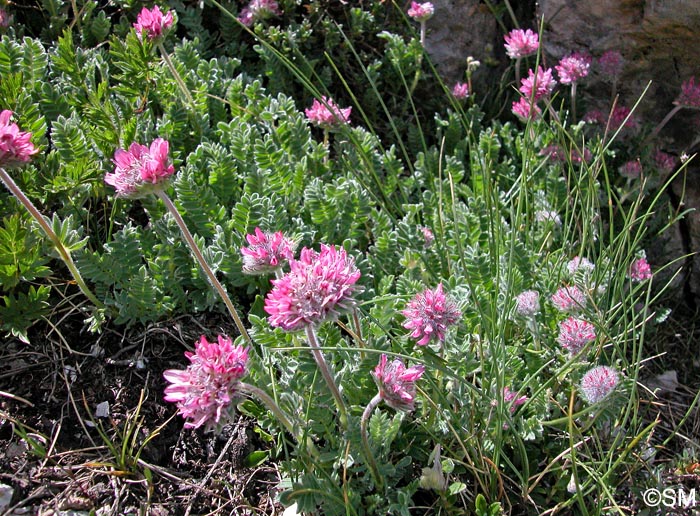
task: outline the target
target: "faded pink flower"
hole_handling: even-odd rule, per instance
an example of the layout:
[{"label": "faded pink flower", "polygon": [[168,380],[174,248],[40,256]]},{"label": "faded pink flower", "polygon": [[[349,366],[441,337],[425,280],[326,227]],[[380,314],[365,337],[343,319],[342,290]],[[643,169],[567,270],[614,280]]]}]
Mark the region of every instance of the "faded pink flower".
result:
[{"label": "faded pink flower", "polygon": [[655,163],[660,172],[670,173],[675,169],[676,165],[676,158],[673,156],[660,150],[656,150],[653,157]]},{"label": "faded pink flower", "polygon": [[674,102],[676,104],[688,108],[700,108],[700,82],[696,83],[695,81],[695,77],[690,77],[687,81],[683,82],[681,88],[681,93]]},{"label": "faded pink flower", "polygon": [[379,389],[379,396],[383,400],[391,407],[397,410],[408,412],[413,411],[416,394],[416,390],[415,383],[422,375],[425,369],[423,365],[418,365],[406,368],[401,360],[396,359],[387,364],[387,356],[382,354],[379,362],[372,374]]},{"label": "faded pink flower", "polygon": [[252,26],[255,21],[266,19],[273,16],[280,16],[282,12],[276,0],[251,0],[249,4],[243,9],[242,9],[238,18],[240,22],[249,27]]},{"label": "faded pink flower", "polygon": [[468,98],[469,94],[470,94],[468,84],[459,82],[453,87],[452,94],[455,98],[460,100]]},{"label": "faded pink flower", "polygon": [[537,291],[531,290],[527,290],[516,296],[516,310],[517,314],[526,317],[531,317],[535,315],[540,311],[539,294]]},{"label": "faded pink flower", "polygon": [[326,130],[331,130],[336,129],[350,122],[351,107],[345,108],[339,108],[332,99],[322,96],[322,103],[315,99],[312,104],[311,108],[307,108],[305,111],[307,118],[310,122]]},{"label": "faded pink flower", "polygon": [[572,355],[578,354],[585,346],[596,338],[595,328],[593,324],[585,320],[572,317],[570,317],[560,323],[560,331],[557,340],[562,347]]},{"label": "faded pink flower", "polygon": [[584,257],[577,256],[570,260],[567,264],[567,270],[571,276],[575,275],[578,271],[582,271],[586,273],[590,273],[595,269],[595,265],[591,261]]},{"label": "faded pink flower", "polygon": [[609,396],[612,391],[616,388],[619,383],[619,374],[614,368],[607,366],[597,366],[585,373],[581,381],[580,388],[584,398],[588,403],[593,404],[600,402]]},{"label": "faded pink flower", "polygon": [[433,233],[429,228],[425,227],[420,228],[424,238],[424,247],[427,248],[431,247],[434,242],[435,238]]},{"label": "faded pink flower", "polygon": [[574,83],[588,75],[590,66],[590,59],[589,57],[579,53],[574,53],[561,59],[559,63],[555,67],[559,76],[559,81],[563,84],[570,84]]},{"label": "faded pink flower", "polygon": [[518,407],[525,403],[529,398],[526,396],[517,397],[517,392],[511,391],[507,386],[503,388],[503,399],[506,404],[511,404],[509,409],[511,413],[514,413]]},{"label": "faded pink flower", "polygon": [[170,176],[174,174],[174,168],[169,159],[169,141],[158,138],[151,143],[150,147],[133,142],[127,151],[119,148],[115,153],[114,160],[116,167],[113,174],[106,174],[105,183],[115,187],[117,197],[138,198],[162,188]]},{"label": "faded pink flower", "polygon": [[630,179],[635,179],[640,177],[642,173],[642,166],[640,161],[637,159],[635,160],[631,160],[620,166],[618,170],[621,175]]},{"label": "faded pink flower", "polygon": [[592,159],[592,154],[589,149],[585,148],[583,150],[583,159],[577,149],[572,147],[567,157],[565,149],[558,145],[549,145],[540,151],[539,154],[543,156],[548,156],[551,160],[559,162],[568,162],[569,160],[573,163],[577,164],[583,161],[588,162]]},{"label": "faded pink flower", "polygon": [[309,326],[317,325],[328,319],[335,319],[339,313],[355,306],[353,295],[361,290],[356,284],[361,275],[352,257],[348,256],[344,249],[326,245],[321,245],[320,253],[306,247],[301,250],[299,259],[289,259],[290,272],[280,279],[272,280],[273,288],[266,297],[264,309],[269,315],[269,324],[287,331],[296,331]]},{"label": "faded pink flower", "polygon": [[296,248],[296,242],[285,237],[281,231],[273,233],[265,232],[256,227],[255,234],[249,234],[245,236],[250,247],[242,247],[241,252],[243,256],[243,262],[242,271],[247,274],[255,275],[272,273],[281,268],[288,260],[292,259]]},{"label": "faded pink flower", "polygon": [[233,346],[230,338],[219,335],[217,343],[210,343],[203,335],[195,345],[195,352],[186,352],[185,356],[191,361],[186,370],[166,370],[162,375],[171,384],[165,388],[165,401],[177,403],[179,414],[190,420],[185,423],[185,428],[197,428],[204,425],[206,430],[217,430],[228,422],[233,415],[237,400],[241,398],[239,386],[241,378],[245,375],[248,358],[248,349],[242,346]]},{"label": "faded pink flower", "polygon": [[602,74],[612,78],[617,78],[621,74],[624,64],[624,60],[620,52],[613,50],[605,51],[598,60],[598,66]]},{"label": "faded pink flower", "polygon": [[634,130],[639,127],[639,123],[635,115],[633,115],[630,109],[624,106],[616,105],[612,112],[608,123],[610,131],[615,131],[624,125],[624,128],[630,130]]},{"label": "faded pink flower", "polygon": [[433,290],[428,289],[416,295],[401,313],[408,319],[402,326],[412,331],[410,337],[418,339],[417,345],[426,345],[433,339],[440,342],[444,341],[447,328],[457,323],[461,315],[455,303],[443,293],[442,283]]},{"label": "faded pink flower", "polygon": [[133,24],[139,38],[143,37],[144,31],[149,40],[156,40],[164,36],[165,32],[173,25],[173,15],[171,10],[164,14],[161,12],[160,7],[157,5],[150,10],[144,7],[137,17],[137,22]]},{"label": "faded pink flower", "polygon": [[557,212],[552,210],[537,210],[535,213],[535,221],[540,223],[545,222],[551,222],[558,226],[562,224],[561,218]]},{"label": "faded pink flower", "polygon": [[30,161],[31,157],[40,151],[31,143],[31,133],[20,131],[18,125],[10,121],[13,112],[9,110],[3,110],[0,114],[0,166],[9,168],[21,163],[26,163]]},{"label": "faded pink flower", "polygon": [[430,2],[420,3],[412,1],[410,7],[407,12],[408,16],[419,22],[425,22],[433,16],[434,12],[434,5]]},{"label": "faded pink flower", "polygon": [[560,287],[551,298],[551,302],[560,312],[576,312],[581,310],[586,305],[586,296],[576,285]]},{"label": "faded pink flower", "polygon": [[629,276],[632,280],[640,282],[647,280],[652,278],[653,274],[650,266],[645,257],[643,257],[636,260],[631,264],[629,272]]},{"label": "faded pink flower", "polygon": [[517,101],[512,103],[512,110],[513,114],[523,121],[538,119],[541,115],[541,109],[535,104],[531,104],[530,98],[522,97]]},{"label": "faded pink flower", "polygon": [[536,74],[531,68],[528,72],[528,77],[521,80],[521,85],[519,90],[528,100],[534,97],[534,100],[537,101],[544,97],[549,96],[556,85],[556,80],[553,79],[551,69],[544,70],[541,66],[538,66]]},{"label": "faded pink flower", "polygon": [[0,9],[0,28],[8,28],[12,22],[12,17],[5,9],[1,8]]},{"label": "faded pink flower", "polygon": [[504,36],[506,52],[510,58],[515,59],[525,57],[536,53],[539,47],[539,41],[538,34],[529,29],[525,30],[515,29],[508,34]]}]

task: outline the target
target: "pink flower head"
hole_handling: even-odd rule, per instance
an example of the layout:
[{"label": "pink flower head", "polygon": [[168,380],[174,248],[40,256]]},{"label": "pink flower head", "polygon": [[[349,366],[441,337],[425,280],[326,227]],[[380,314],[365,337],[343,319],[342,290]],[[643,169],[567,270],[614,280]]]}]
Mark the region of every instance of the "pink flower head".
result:
[{"label": "pink flower head", "polygon": [[543,156],[548,156],[552,161],[561,162],[566,162],[570,161],[575,164],[581,163],[582,161],[589,162],[592,158],[592,154],[589,149],[585,148],[583,150],[583,158],[576,148],[572,147],[568,155],[564,149],[558,145],[549,145],[540,151],[539,154]]},{"label": "pink flower head", "polygon": [[412,1],[410,7],[407,12],[408,16],[419,22],[425,22],[433,16],[434,12],[434,7],[431,2],[419,3]]},{"label": "pink flower head", "polygon": [[529,398],[526,396],[517,397],[517,393],[512,391],[507,386],[503,388],[503,399],[506,404],[511,403],[510,409],[509,409],[511,413],[514,413],[519,406],[525,403]]},{"label": "pink flower head", "polygon": [[560,323],[560,331],[557,340],[562,347],[568,351],[572,355],[578,354],[588,343],[593,341],[596,337],[595,329],[593,324],[585,320],[572,317],[570,317]]},{"label": "pink flower head", "polygon": [[695,81],[695,77],[691,77],[687,81],[683,82],[681,88],[681,92],[674,103],[687,108],[700,108],[700,82],[696,83]]},{"label": "pink flower head", "polygon": [[9,110],[3,110],[0,114],[0,166],[8,168],[17,164],[30,162],[31,156],[40,151],[31,143],[31,133],[20,131],[17,124],[10,122],[13,112]]},{"label": "pink flower head", "polygon": [[467,83],[457,82],[453,88],[452,94],[455,98],[460,100],[468,98],[469,94],[469,88]]},{"label": "pink flower head", "polygon": [[611,78],[616,78],[621,74],[624,64],[624,60],[620,52],[612,50],[604,52],[598,60],[598,66],[602,74],[603,74]]},{"label": "pink flower head", "polygon": [[616,105],[611,114],[608,123],[610,131],[615,131],[624,125],[624,129],[634,130],[639,127],[639,123],[636,117],[632,113],[630,109],[624,106]]},{"label": "pink flower head", "polygon": [[386,355],[382,354],[380,361],[372,374],[379,389],[379,396],[383,400],[391,407],[397,410],[408,412],[413,411],[416,394],[416,390],[415,383],[422,375],[424,371],[424,365],[419,365],[406,368],[401,360],[396,359],[388,364]]},{"label": "pink flower head", "polygon": [[538,66],[536,74],[531,68],[528,72],[528,77],[521,80],[521,85],[519,90],[528,100],[534,97],[534,100],[537,101],[544,97],[549,96],[556,85],[556,80],[553,79],[551,69],[544,70],[541,66]]},{"label": "pink flower head", "polygon": [[426,227],[422,227],[420,228],[424,238],[424,247],[427,248],[431,247],[435,239],[434,235],[431,229],[430,229]]},{"label": "pink flower head", "polygon": [[517,314],[526,317],[531,317],[535,315],[540,311],[539,294],[537,291],[527,290],[516,296],[516,310]]},{"label": "pink flower head", "polygon": [[640,177],[642,173],[642,166],[640,160],[636,159],[627,162],[618,168],[621,175],[630,179],[635,179]]},{"label": "pink flower head", "polygon": [[574,53],[561,59],[558,65],[555,67],[559,76],[559,79],[562,84],[569,84],[574,83],[588,75],[590,64],[590,57],[578,53]]},{"label": "pink flower head", "polygon": [[0,28],[5,28],[9,27],[12,21],[12,17],[5,9],[1,8],[0,9]]},{"label": "pink flower head", "polygon": [[560,287],[551,298],[552,303],[560,312],[576,312],[581,310],[586,304],[586,296],[576,285]]},{"label": "pink flower head", "polygon": [[165,388],[165,401],[176,403],[180,414],[185,418],[190,420],[185,423],[185,428],[197,428],[204,425],[207,431],[217,429],[227,423],[233,414],[236,401],[241,397],[239,385],[241,378],[245,375],[248,358],[248,349],[242,346],[233,346],[230,339],[220,335],[217,343],[210,343],[203,335],[196,344],[194,353],[190,352],[184,353],[190,362],[186,370],[166,370],[162,375],[171,384]]},{"label": "pink flower head", "polygon": [[160,7],[157,5],[150,10],[144,7],[137,17],[137,22],[133,24],[139,38],[143,37],[144,31],[149,40],[156,40],[164,36],[165,32],[173,25],[173,15],[171,10],[164,14],[161,12]]},{"label": "pink flower head", "polygon": [[525,57],[536,53],[539,47],[539,41],[538,34],[529,29],[525,30],[515,29],[508,34],[504,36],[506,52],[510,58],[515,59]]},{"label": "pink flower head", "polygon": [[619,374],[614,368],[607,366],[597,366],[585,373],[581,381],[580,387],[582,395],[588,403],[593,404],[600,402],[609,396],[612,391],[616,388],[619,383]]},{"label": "pink flower head", "polygon": [[649,264],[646,259],[643,257],[636,260],[631,264],[629,272],[629,276],[632,280],[640,282],[651,279],[653,275]]},{"label": "pink flower head", "polygon": [[117,197],[136,198],[162,188],[170,176],[174,174],[174,168],[169,159],[169,141],[158,138],[151,143],[150,148],[134,142],[130,146],[128,151],[121,149],[117,149],[113,160],[116,166],[114,173],[105,175],[105,183],[115,187]]},{"label": "pink flower head", "polygon": [[264,232],[256,227],[255,234],[249,234],[245,237],[250,247],[242,247],[241,252],[243,256],[243,262],[242,271],[247,274],[255,275],[272,273],[279,269],[289,260],[293,258],[296,242],[285,237],[281,231],[273,233]]},{"label": "pink flower head", "polygon": [[570,275],[573,276],[579,271],[586,273],[590,273],[595,269],[595,265],[591,261],[584,257],[577,256],[572,259],[567,264],[567,269]]},{"label": "pink flower head", "polygon": [[653,158],[654,162],[657,167],[661,172],[670,173],[675,169],[676,165],[676,158],[673,156],[658,149],[654,154]]},{"label": "pink flower head", "polygon": [[241,12],[238,18],[240,22],[249,27],[252,26],[255,21],[266,19],[273,16],[280,16],[282,12],[276,0],[251,0],[247,7],[241,10]]},{"label": "pink flower head", "polygon": [[448,327],[457,323],[461,315],[455,303],[444,294],[441,283],[434,291],[429,289],[416,295],[401,313],[408,319],[402,326],[412,331],[410,337],[418,339],[417,345],[426,345],[433,339],[442,342],[445,338],[445,333]]},{"label": "pink flower head", "polygon": [[539,118],[541,114],[541,109],[535,104],[531,104],[531,99],[522,96],[518,101],[512,103],[512,111],[517,117],[523,121],[531,120],[535,120]]},{"label": "pink flower head", "polygon": [[308,248],[301,249],[299,260],[290,259],[290,272],[280,279],[272,280],[273,288],[266,297],[264,309],[269,315],[268,319],[271,325],[287,331],[296,331],[308,326],[317,325],[328,319],[335,319],[341,311],[345,311],[355,306],[354,294],[361,290],[356,284],[361,275],[352,257],[348,256],[345,250],[334,246],[322,245],[320,253]]},{"label": "pink flower head", "polygon": [[307,118],[310,122],[326,130],[332,130],[337,128],[350,122],[351,107],[345,108],[339,108],[332,99],[322,96],[322,103],[315,99],[312,104],[311,108],[307,108],[305,111]]}]

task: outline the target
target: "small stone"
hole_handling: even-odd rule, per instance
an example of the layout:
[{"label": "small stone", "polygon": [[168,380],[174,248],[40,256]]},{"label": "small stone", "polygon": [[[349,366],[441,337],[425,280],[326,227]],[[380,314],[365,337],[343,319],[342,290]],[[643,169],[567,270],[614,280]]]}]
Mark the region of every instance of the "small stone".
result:
[{"label": "small stone", "polygon": [[14,493],[14,488],[5,484],[0,483],[0,512],[4,512],[11,504]]},{"label": "small stone", "polygon": [[103,402],[99,403],[96,407],[95,413],[95,417],[100,418],[109,418],[110,416],[110,409],[108,400]]}]

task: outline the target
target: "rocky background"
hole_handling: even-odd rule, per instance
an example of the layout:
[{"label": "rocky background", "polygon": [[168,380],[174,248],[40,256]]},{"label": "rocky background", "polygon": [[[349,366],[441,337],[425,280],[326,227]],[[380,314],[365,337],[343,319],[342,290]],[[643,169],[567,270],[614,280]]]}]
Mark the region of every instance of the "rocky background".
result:
[{"label": "rocky background", "polygon": [[[694,75],[700,81],[700,0],[568,0],[510,0],[510,11],[503,0],[433,0],[436,15],[428,22],[427,49],[448,85],[463,79],[467,55],[482,61],[482,66],[475,78],[475,91],[497,81],[509,63],[503,48],[503,35],[516,26],[537,30],[543,20],[543,62],[552,68],[560,58],[574,51],[585,52],[596,58],[608,50],[618,50],[625,59],[624,69],[617,86],[618,103],[631,107],[644,95],[635,112],[642,123],[656,126],[674,106],[673,102],[680,92],[681,83]],[[682,271],[675,281],[677,300],[694,310],[700,303],[700,155],[674,183],[670,193],[672,208],[694,210],[668,232],[665,239],[649,252],[649,259],[657,268],[673,260],[679,260],[668,272],[680,267]],[[682,109],[660,133],[656,146],[677,157],[700,152],[700,111]],[[583,112],[592,108],[608,112],[611,104],[611,85],[593,72],[581,86]]]}]

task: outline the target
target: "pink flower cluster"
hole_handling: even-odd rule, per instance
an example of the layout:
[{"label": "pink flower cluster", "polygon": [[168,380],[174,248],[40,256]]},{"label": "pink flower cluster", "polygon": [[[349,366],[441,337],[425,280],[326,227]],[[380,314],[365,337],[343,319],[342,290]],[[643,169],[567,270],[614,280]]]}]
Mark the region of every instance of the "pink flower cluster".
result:
[{"label": "pink flower cluster", "polygon": [[565,349],[572,355],[578,354],[588,343],[596,339],[595,326],[586,320],[570,317],[560,323],[560,331],[557,340],[561,346]]},{"label": "pink flower cluster", "polygon": [[422,227],[420,228],[424,238],[424,247],[427,248],[431,247],[434,242],[435,238],[435,237],[431,229],[427,227]]},{"label": "pink flower cluster", "polygon": [[5,28],[9,27],[12,21],[12,17],[5,9],[1,8],[0,9],[0,28]]},{"label": "pink flower cluster", "polygon": [[592,158],[592,154],[590,150],[586,148],[583,149],[583,157],[576,148],[572,147],[569,153],[559,145],[549,145],[541,150],[539,154],[543,156],[548,156],[552,161],[566,163],[570,162],[576,164],[578,164],[584,161],[588,163]]},{"label": "pink flower cluster", "polygon": [[540,311],[539,294],[537,291],[531,290],[527,290],[516,296],[516,313],[524,317],[532,317]]},{"label": "pink flower cluster", "polygon": [[328,319],[335,319],[340,312],[348,310],[355,305],[354,294],[360,290],[356,283],[361,275],[354,262],[344,249],[338,249],[334,246],[322,245],[319,253],[306,247],[301,250],[299,259],[289,259],[290,272],[280,279],[272,280],[273,288],[268,294],[265,300],[264,310],[269,314],[268,320],[271,325],[289,331],[296,331],[309,326],[317,325]]},{"label": "pink flower cluster", "polygon": [[345,108],[339,108],[332,99],[323,96],[321,102],[315,99],[312,104],[311,108],[307,108],[305,112],[307,119],[312,123],[323,129],[328,130],[336,129],[350,122],[351,107]]},{"label": "pink flower cluster", "polygon": [[402,361],[398,359],[388,362],[386,355],[382,354],[379,364],[377,365],[372,374],[379,390],[379,396],[383,400],[391,407],[397,410],[408,412],[413,411],[416,395],[416,390],[415,383],[421,377],[424,372],[424,365],[419,365],[406,368]]},{"label": "pink flower cluster", "polygon": [[238,20],[246,26],[248,27],[252,26],[255,21],[262,20],[274,16],[280,16],[282,12],[276,0],[251,0],[247,7],[241,10]]},{"label": "pink flower cluster", "polygon": [[416,295],[401,313],[408,319],[402,327],[413,331],[410,336],[418,340],[417,345],[427,345],[431,340],[443,341],[448,327],[457,323],[461,315],[455,303],[445,295],[441,283],[433,290],[428,289]]},{"label": "pink flower cluster", "polygon": [[598,67],[601,73],[611,78],[617,78],[622,72],[624,64],[624,60],[620,52],[612,50],[604,52],[598,60]]},{"label": "pink flower cluster", "polygon": [[412,1],[410,7],[407,12],[408,16],[419,22],[425,22],[433,16],[434,12],[434,5],[430,2],[420,3]]},{"label": "pink flower cluster", "polygon": [[632,280],[640,282],[647,280],[652,278],[653,274],[650,266],[645,257],[643,257],[636,260],[631,264],[629,272],[629,276]]},{"label": "pink flower cluster", "polygon": [[133,142],[127,151],[119,148],[115,153],[114,160],[116,167],[113,173],[105,175],[105,182],[115,188],[117,197],[124,197],[133,198],[140,197],[163,187],[170,176],[174,174],[174,168],[169,159],[169,142],[161,138],[158,138],[151,143],[150,147]]},{"label": "pink flower cluster", "polygon": [[507,386],[503,388],[503,399],[506,404],[511,404],[509,409],[511,413],[514,413],[520,405],[524,404],[529,398],[526,396],[517,397],[517,392],[511,391]]},{"label": "pink flower cluster", "polygon": [[562,84],[570,84],[575,83],[588,75],[590,66],[590,57],[579,53],[574,53],[561,59],[559,63],[555,68],[559,76],[559,79]]},{"label": "pink flower cluster", "polygon": [[519,90],[522,95],[519,100],[512,103],[512,110],[514,114],[524,121],[531,119],[536,119],[541,113],[541,109],[535,104],[540,100],[550,95],[556,85],[556,81],[552,78],[552,69],[544,69],[539,65],[535,73],[531,68],[528,72],[528,77],[522,79]]},{"label": "pink flower cluster", "polygon": [[670,173],[675,169],[676,165],[676,158],[673,156],[658,149],[653,155],[653,159],[656,166],[661,172]]},{"label": "pink flower cluster", "polygon": [[197,428],[204,425],[207,430],[216,430],[228,422],[233,414],[236,402],[240,397],[239,380],[245,375],[248,358],[248,349],[242,346],[233,346],[230,339],[220,335],[217,343],[210,343],[203,335],[195,346],[195,352],[186,352],[185,356],[189,359],[190,363],[186,370],[166,370],[162,375],[171,384],[165,388],[165,401],[176,403],[180,414],[185,418],[191,420],[185,423],[185,428]]},{"label": "pink flower cluster", "polygon": [[461,100],[465,99],[469,97],[469,87],[467,83],[457,82],[453,88],[452,94],[456,99]]},{"label": "pink flower cluster", "polygon": [[696,83],[695,81],[695,77],[690,77],[687,81],[683,82],[681,88],[681,92],[675,101],[675,104],[688,108],[700,108],[700,81]]},{"label": "pink flower cluster", "polygon": [[515,59],[525,57],[536,53],[539,47],[539,41],[538,34],[529,29],[525,30],[515,29],[508,34],[504,36],[506,52],[510,58]]},{"label": "pink flower cluster", "polygon": [[256,227],[255,234],[248,234],[246,237],[249,247],[242,246],[241,251],[243,258],[243,262],[242,271],[247,274],[255,275],[272,273],[281,268],[288,260],[292,259],[296,248],[296,242],[285,237],[281,231],[273,233],[265,232]]},{"label": "pink flower cluster", "polygon": [[0,114],[0,167],[10,167],[22,163],[26,163],[30,161],[31,157],[39,151],[31,142],[31,133],[20,131],[18,125],[10,121],[13,114],[11,110],[3,110]]},{"label": "pink flower cluster", "polygon": [[620,174],[624,177],[631,179],[635,179],[640,177],[642,173],[642,166],[640,161],[638,159],[634,160],[630,160],[618,168]]},{"label": "pink flower cluster", "polygon": [[619,383],[619,374],[614,368],[607,366],[597,366],[585,373],[581,381],[580,388],[583,396],[588,403],[593,404],[600,402],[609,396]]},{"label": "pink flower cluster", "polygon": [[585,307],[586,301],[586,296],[576,285],[560,287],[551,298],[552,303],[560,312],[576,312]]},{"label": "pink flower cluster", "polygon": [[142,38],[145,32],[149,40],[153,41],[163,37],[165,33],[173,24],[173,15],[171,10],[164,14],[161,12],[160,7],[156,5],[150,10],[144,7],[137,17],[137,22],[133,24],[139,38]]}]

